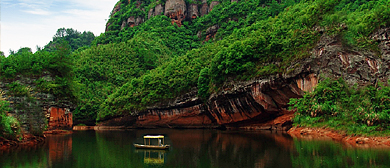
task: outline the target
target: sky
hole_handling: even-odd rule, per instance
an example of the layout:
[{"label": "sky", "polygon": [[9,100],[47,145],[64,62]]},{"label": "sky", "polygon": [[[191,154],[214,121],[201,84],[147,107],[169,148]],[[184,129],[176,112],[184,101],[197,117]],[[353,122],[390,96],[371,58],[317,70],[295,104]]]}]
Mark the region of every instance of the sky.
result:
[{"label": "sky", "polygon": [[1,32],[0,37],[1,41],[0,46],[0,51],[3,51],[6,56],[9,55],[9,49],[16,51],[23,47],[30,47],[35,53],[37,46],[43,47],[51,41],[58,28],[73,28],[80,32],[87,31],[91,31],[97,36],[104,32],[105,28],[105,25],[111,11],[118,0],[0,0],[1,10],[1,18],[0,22],[1,26]]}]

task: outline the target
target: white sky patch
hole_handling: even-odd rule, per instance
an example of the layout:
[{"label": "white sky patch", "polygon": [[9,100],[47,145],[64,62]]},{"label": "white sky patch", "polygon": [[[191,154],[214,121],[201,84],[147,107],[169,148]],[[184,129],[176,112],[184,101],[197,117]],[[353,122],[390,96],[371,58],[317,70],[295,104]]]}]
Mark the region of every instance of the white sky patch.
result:
[{"label": "white sky patch", "polygon": [[33,10],[26,10],[22,12],[38,15],[48,15],[52,14],[48,11],[47,11],[40,9],[37,9]]},{"label": "white sky patch", "polygon": [[43,47],[49,42],[51,41],[58,28],[72,28],[77,30],[80,32],[87,31],[91,31],[97,36],[104,32],[105,28],[106,20],[115,4],[119,0],[15,0],[1,0],[1,45],[0,49],[8,56],[10,49],[16,51],[22,47],[30,47],[35,52],[37,46]]}]

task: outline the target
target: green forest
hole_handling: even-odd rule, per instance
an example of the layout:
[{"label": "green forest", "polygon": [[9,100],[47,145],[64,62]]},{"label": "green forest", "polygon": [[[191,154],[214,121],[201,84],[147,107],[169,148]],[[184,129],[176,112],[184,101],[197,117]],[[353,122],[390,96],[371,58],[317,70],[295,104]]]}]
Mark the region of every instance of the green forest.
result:
[{"label": "green forest", "polygon": [[[377,50],[378,43],[367,37],[378,29],[390,26],[390,0],[278,0],[244,0],[237,2],[223,0],[206,15],[192,20],[184,20],[181,26],[171,23],[171,19],[163,15],[154,16],[137,26],[120,29],[122,22],[130,16],[148,18],[148,10],[165,1],[146,1],[137,7],[138,0],[119,0],[121,10],[110,15],[107,31],[96,37],[90,32],[81,32],[71,29],[60,28],[49,43],[43,48],[34,53],[28,48],[22,48],[8,57],[0,56],[0,78],[4,81],[11,81],[17,76],[34,76],[49,71],[56,79],[51,82],[37,82],[37,89],[72,101],[78,105],[73,114],[74,120],[90,125],[113,117],[136,114],[157,103],[173,99],[196,88],[202,100],[207,100],[210,95],[219,91],[224,82],[231,80],[246,80],[278,74],[287,74],[286,69],[292,62],[307,58],[319,39],[324,34],[342,39],[343,45],[368,50]],[[380,102],[386,97],[386,93],[378,92],[379,88],[369,87],[355,91],[339,81],[325,81],[317,90],[300,100],[293,100],[290,104],[299,110],[294,121],[302,125],[314,125],[337,114],[337,118],[350,117],[354,118],[351,124],[360,124],[367,128],[360,129],[372,130],[387,129],[388,125],[385,119],[388,115],[389,103]],[[346,107],[329,104],[330,99],[320,99],[315,96],[323,96],[323,87],[330,87],[335,84],[345,86],[345,91],[337,93],[348,97],[333,96],[340,102],[354,100],[356,107]],[[371,113],[378,117],[356,118],[354,109],[361,110],[367,103],[372,105]],[[26,88],[15,83],[9,86],[15,96],[29,96]],[[314,103],[313,98],[321,104],[321,113],[314,116],[304,109]],[[1,125],[0,129],[7,130],[10,121],[4,115],[6,109],[0,108]],[[206,40],[206,29],[217,24],[219,28],[213,39]],[[372,94],[372,99],[359,101],[355,98],[367,93]],[[332,126],[337,127],[344,121],[335,119]],[[347,109],[352,109],[351,115],[343,113]],[[321,27],[324,31],[316,31],[315,27]],[[389,88],[382,86],[381,91]],[[194,2],[186,0],[186,4]],[[347,29],[339,25],[347,25]],[[366,124],[369,119],[372,123]]]}]

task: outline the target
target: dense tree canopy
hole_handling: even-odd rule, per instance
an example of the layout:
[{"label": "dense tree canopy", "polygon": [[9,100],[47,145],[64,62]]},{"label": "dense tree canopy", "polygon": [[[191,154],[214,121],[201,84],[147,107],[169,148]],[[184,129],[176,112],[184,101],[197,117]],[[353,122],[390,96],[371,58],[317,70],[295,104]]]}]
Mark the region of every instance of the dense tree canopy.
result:
[{"label": "dense tree canopy", "polygon": [[84,31],[83,33],[79,32],[78,31],[71,28],[59,28],[53,38],[52,42],[51,40],[46,46],[45,44],[44,50],[48,51],[52,51],[55,50],[56,46],[57,45],[61,44],[63,41],[67,41],[69,43],[70,47],[71,50],[74,51],[82,47],[89,47],[91,44],[95,37],[93,33],[89,31],[88,32]]},{"label": "dense tree canopy", "polygon": [[[323,33],[340,37],[345,45],[372,50],[376,49],[377,43],[366,37],[380,28],[390,26],[390,13],[389,0],[368,1],[367,0],[246,0],[235,2],[224,0],[207,15],[191,20],[184,20],[180,27],[172,23],[168,17],[163,15],[151,17],[138,26],[121,28],[122,22],[131,16],[147,18],[147,12],[156,5],[155,1],[145,1],[137,7],[137,1],[120,0],[121,10],[110,16],[107,31],[96,38],[89,32],[80,33],[75,30],[62,28],[58,30],[52,41],[41,51],[33,53],[27,48],[23,48],[6,58],[0,55],[0,68],[1,78],[12,78],[19,74],[38,74],[46,70],[55,74],[62,82],[52,85],[42,84],[41,91],[50,91],[54,94],[66,95],[78,101],[78,106],[74,113],[75,120],[91,124],[115,116],[134,114],[156,103],[172,99],[195,88],[202,99],[206,100],[211,93],[219,91],[220,87],[225,81],[234,79],[243,80],[280,73],[286,73],[285,69],[294,61],[306,58]],[[205,36],[208,28],[216,25],[218,29],[214,37],[207,41]],[[322,27],[323,32],[316,31],[315,27]],[[347,29],[339,25],[346,25]]]},{"label": "dense tree canopy", "polygon": [[[387,0],[377,1],[324,0],[302,1],[293,0],[275,1],[248,0],[237,2],[223,1],[208,14],[191,21],[185,21],[181,27],[171,24],[169,18],[162,16],[153,17],[139,26],[121,29],[120,25],[123,20],[131,16],[147,16],[147,13],[137,10],[133,1],[122,1],[120,12],[115,13],[108,22],[112,25],[107,32],[96,38],[92,45],[124,42],[128,44],[133,38],[142,41],[147,37],[168,48],[170,52],[159,65],[147,69],[142,61],[137,67],[143,69],[141,73],[127,77],[122,85],[117,85],[111,89],[112,93],[105,95],[104,99],[99,99],[99,103],[94,105],[94,112],[98,111],[97,119],[102,119],[112,116],[134,113],[158,102],[167,100],[189,91],[193,88],[199,88],[199,96],[205,98],[211,93],[219,90],[219,86],[228,79],[237,78],[242,80],[284,72],[287,66],[293,61],[307,57],[311,48],[316,44],[321,34],[312,28],[319,26],[323,27],[328,35],[339,35],[347,45],[370,49],[375,46],[375,42],[371,41],[365,37],[382,26],[388,26],[390,21],[381,19],[389,12]],[[213,40],[205,42],[205,30],[214,25],[218,25],[219,29]],[[137,49],[134,54],[146,57],[151,56],[143,54],[145,50]],[[142,5],[149,8],[156,4],[146,3]],[[348,30],[339,27],[343,24],[348,26]],[[204,35],[198,36],[200,31]],[[273,65],[272,62],[279,62]],[[371,19],[367,20],[368,15]]]}]

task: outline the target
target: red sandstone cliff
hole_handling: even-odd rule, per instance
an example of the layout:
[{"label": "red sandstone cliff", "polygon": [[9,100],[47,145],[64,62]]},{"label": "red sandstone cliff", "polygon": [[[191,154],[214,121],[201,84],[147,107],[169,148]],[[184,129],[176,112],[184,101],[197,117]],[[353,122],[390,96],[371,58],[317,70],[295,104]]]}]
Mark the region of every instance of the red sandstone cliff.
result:
[{"label": "red sandstone cliff", "polygon": [[[187,19],[187,20],[191,20],[196,18],[200,16],[203,16],[209,13],[214,7],[221,2],[216,1],[212,1],[209,5],[206,0],[202,0],[202,4],[198,4],[196,0],[188,4],[183,0],[168,0],[164,3],[160,3],[162,2],[157,1],[155,6],[149,9],[148,14],[148,19],[155,16],[160,15],[164,15],[171,18],[172,24],[176,24],[180,27],[183,21]],[[130,16],[130,17],[122,21],[121,26],[121,30],[127,27],[133,27],[138,25],[144,22],[144,18],[140,16]],[[121,11],[121,7],[122,3],[118,2],[113,9],[109,17],[113,17],[116,13]],[[106,31],[109,31],[109,26],[113,25],[109,21],[106,25]],[[137,7],[135,8],[140,8],[140,5],[145,2],[141,1],[137,1]],[[144,11],[146,9],[140,9]]]},{"label": "red sandstone cliff", "polygon": [[150,107],[149,110],[140,113],[136,116],[130,116],[118,118],[101,123],[100,125],[126,125],[130,127],[143,128],[154,128],[158,127],[179,128],[215,128],[219,127],[236,128],[261,129],[271,129],[286,130],[291,127],[291,119],[293,112],[288,110],[288,103],[290,98],[299,98],[306,91],[310,91],[317,83],[317,77],[313,74],[286,80],[257,80],[239,83],[232,83],[225,88],[225,90],[210,97],[207,103],[202,103],[196,96],[197,91],[189,93],[164,106],[160,106]]},{"label": "red sandstone cliff", "polygon": [[269,129],[286,130],[291,127],[291,121],[294,111],[288,111],[288,103],[290,98],[300,98],[305,92],[312,91],[318,82],[319,78],[328,77],[336,78],[342,77],[349,83],[363,85],[380,81],[387,81],[390,74],[390,28],[380,30],[370,37],[380,42],[381,57],[376,56],[377,53],[348,48],[344,47],[340,41],[335,37],[323,36],[313,50],[311,56],[305,59],[294,62],[284,73],[279,75],[245,82],[235,82],[225,83],[223,91],[213,95],[204,103],[198,99],[196,90],[164,104],[157,104],[140,113],[135,116],[126,116],[103,122],[99,125],[120,125],[135,128],[153,128],[157,127],[180,128],[214,128],[218,127],[256,129]]}]

